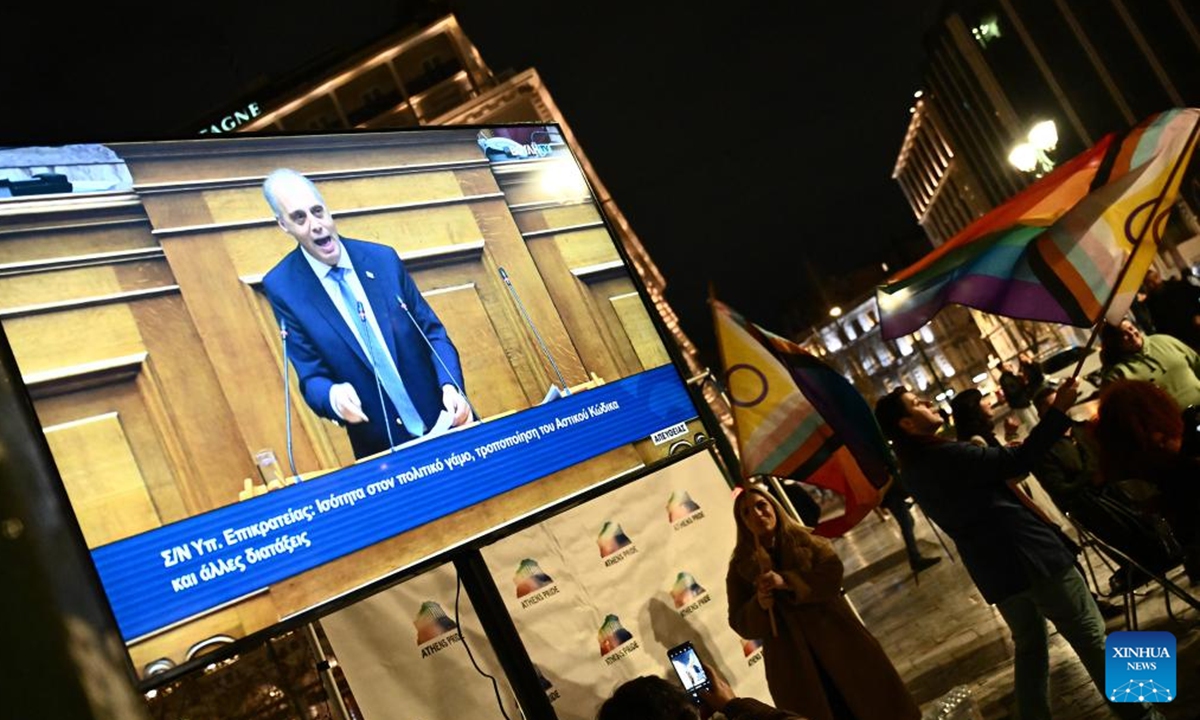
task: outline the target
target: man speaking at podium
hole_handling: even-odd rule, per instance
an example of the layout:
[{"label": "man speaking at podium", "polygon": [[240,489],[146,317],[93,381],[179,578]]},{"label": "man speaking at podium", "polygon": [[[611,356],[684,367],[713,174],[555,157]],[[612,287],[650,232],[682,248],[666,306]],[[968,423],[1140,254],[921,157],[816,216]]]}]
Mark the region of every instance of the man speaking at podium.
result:
[{"label": "man speaking at podium", "polygon": [[339,237],[331,211],[310,179],[291,169],[278,169],[267,176],[262,191],[280,227],[299,244],[263,278],[263,286],[284,334],[286,355],[297,372],[299,387],[308,405],[319,415],[346,426],[356,459],[372,455],[429,433],[464,424],[472,415],[464,393],[458,353],[441,322],[422,296],[394,249],[383,245]]}]

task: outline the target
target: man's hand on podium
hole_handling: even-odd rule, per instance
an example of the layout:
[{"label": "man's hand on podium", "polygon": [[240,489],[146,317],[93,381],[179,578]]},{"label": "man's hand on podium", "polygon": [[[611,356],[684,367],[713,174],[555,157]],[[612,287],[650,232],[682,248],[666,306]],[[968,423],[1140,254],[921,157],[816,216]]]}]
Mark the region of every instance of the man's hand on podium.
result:
[{"label": "man's hand on podium", "polygon": [[447,384],[443,386],[443,404],[446,411],[451,414],[452,418],[451,427],[457,427],[462,425],[470,419],[471,413],[470,407],[466,400],[453,385]]},{"label": "man's hand on podium", "polygon": [[330,403],[335,412],[347,423],[352,424],[368,422],[367,416],[363,413],[361,401],[352,385],[348,383],[340,383],[332,386],[329,391]]}]

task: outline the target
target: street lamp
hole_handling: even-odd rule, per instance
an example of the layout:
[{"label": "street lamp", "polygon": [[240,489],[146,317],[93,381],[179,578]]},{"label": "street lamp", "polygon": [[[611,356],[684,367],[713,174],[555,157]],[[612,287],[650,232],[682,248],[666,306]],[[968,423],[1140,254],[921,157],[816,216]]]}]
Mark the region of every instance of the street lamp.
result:
[{"label": "street lamp", "polygon": [[829,311],[829,315],[834,318],[837,318],[841,316],[843,311],[839,306],[832,306]]},{"label": "street lamp", "polygon": [[1040,177],[1054,168],[1054,161],[1049,157],[1048,153],[1056,148],[1058,140],[1057,128],[1053,120],[1047,120],[1035,124],[1028,130],[1026,141],[1019,143],[1012,148],[1008,157],[1009,162],[1021,172],[1035,172],[1036,176]]}]

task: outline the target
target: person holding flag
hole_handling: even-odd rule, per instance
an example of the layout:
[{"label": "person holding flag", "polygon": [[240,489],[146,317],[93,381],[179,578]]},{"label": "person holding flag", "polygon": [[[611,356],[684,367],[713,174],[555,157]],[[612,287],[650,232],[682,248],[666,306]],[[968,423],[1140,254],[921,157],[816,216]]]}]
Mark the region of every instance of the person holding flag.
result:
[{"label": "person holding flag", "polygon": [[[1075,651],[1101,694],[1105,695],[1105,623],[1097,605],[1075,563],[1076,552],[1068,538],[1008,479],[1026,474],[1072,424],[1067,412],[1078,397],[1077,380],[1070,378],[1059,387],[1046,414],[1018,447],[994,447],[947,440],[936,435],[945,421],[931,403],[900,387],[878,400],[874,413],[880,426],[895,445],[907,487],[926,513],[953,538],[964,564],[986,602],[995,605],[1011,631],[1015,647],[1014,678],[1018,715],[1024,720],[1052,720],[1048,691],[1049,655],[1046,620],[1050,620]],[[1109,706],[1121,719],[1160,720],[1164,717],[1149,703],[1114,703]]]},{"label": "person holding flag", "polygon": [[881,645],[858,618],[841,591],[844,568],[830,541],[814,534],[790,517],[776,499],[759,486],[749,485],[740,490],[734,504],[737,539],[726,576],[730,627],[743,638],[762,638],[767,683],[777,707],[804,715],[808,720],[917,720],[922,714]]}]

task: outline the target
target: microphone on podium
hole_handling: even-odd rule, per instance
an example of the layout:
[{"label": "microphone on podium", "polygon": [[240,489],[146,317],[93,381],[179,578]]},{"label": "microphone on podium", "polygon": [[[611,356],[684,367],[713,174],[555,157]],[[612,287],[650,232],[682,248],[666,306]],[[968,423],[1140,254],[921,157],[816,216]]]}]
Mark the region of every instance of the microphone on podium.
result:
[{"label": "microphone on podium", "polygon": [[299,475],[295,466],[293,450],[293,437],[291,407],[290,378],[290,362],[287,343],[288,333],[285,319],[280,318],[279,323],[283,355],[285,404],[286,451],[293,478],[299,481]]},{"label": "microphone on podium", "polygon": [[480,417],[461,386],[426,334],[411,312],[407,304],[400,295],[396,295],[396,300],[428,347],[431,353],[437,361],[459,394],[467,404],[471,412],[472,417],[476,419]]},{"label": "microphone on podium", "polygon": [[504,267],[498,268],[499,276],[510,292],[520,312],[523,319],[535,338],[542,352],[547,359],[562,386],[562,395],[570,395],[571,391],[566,381],[552,355],[542,338],[521,300]]}]

